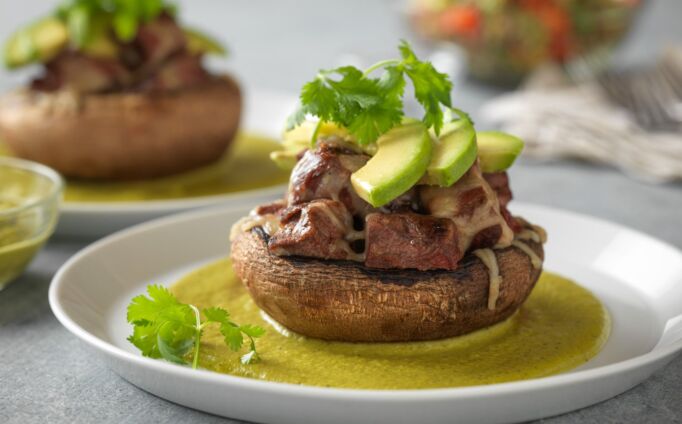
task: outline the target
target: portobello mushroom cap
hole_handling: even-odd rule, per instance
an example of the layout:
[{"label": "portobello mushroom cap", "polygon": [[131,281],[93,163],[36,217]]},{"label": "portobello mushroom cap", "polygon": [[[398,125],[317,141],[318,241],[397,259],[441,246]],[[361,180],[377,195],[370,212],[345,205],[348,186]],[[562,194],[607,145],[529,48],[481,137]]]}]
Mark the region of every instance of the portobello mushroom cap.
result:
[{"label": "portobello mushroom cap", "polygon": [[0,99],[0,137],[17,156],[51,166],[66,176],[75,178],[121,180],[152,178],[178,173],[213,162],[222,156],[234,138],[239,125],[241,110],[241,94],[237,84],[231,77],[221,76],[199,85],[174,91],[146,93],[129,92],[79,95],[65,91],[53,93],[24,89],[9,94]]},{"label": "portobello mushroom cap", "polygon": [[[431,340],[457,336],[501,322],[512,315],[527,298],[541,273],[541,268],[534,268],[528,255],[515,246],[494,250],[502,279],[495,308],[488,310],[488,301],[490,281],[488,269],[479,258],[468,253],[455,271],[421,271],[410,269],[373,269],[356,262],[324,260],[289,256],[282,257],[271,254],[267,247],[268,236],[259,226],[248,232],[240,232],[233,241],[231,255],[234,269],[258,306],[276,321],[294,332],[313,338],[351,342],[390,342]],[[529,240],[523,240],[539,257],[544,259],[543,245]]]}]

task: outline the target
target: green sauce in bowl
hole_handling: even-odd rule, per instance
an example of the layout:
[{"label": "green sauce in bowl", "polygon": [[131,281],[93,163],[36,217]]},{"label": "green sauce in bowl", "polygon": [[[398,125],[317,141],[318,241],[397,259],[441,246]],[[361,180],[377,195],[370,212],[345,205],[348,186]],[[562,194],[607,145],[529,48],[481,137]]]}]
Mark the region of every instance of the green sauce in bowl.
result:
[{"label": "green sauce in bowl", "polygon": [[53,231],[57,220],[62,188],[62,181],[58,174],[45,166],[26,161],[9,158],[0,158],[0,229],[0,290],[22,273]]}]

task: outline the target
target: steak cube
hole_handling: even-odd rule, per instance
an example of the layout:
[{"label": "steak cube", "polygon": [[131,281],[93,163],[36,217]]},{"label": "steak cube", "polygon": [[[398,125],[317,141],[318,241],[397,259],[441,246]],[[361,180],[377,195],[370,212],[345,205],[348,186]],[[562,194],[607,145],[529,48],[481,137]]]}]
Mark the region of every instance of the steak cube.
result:
[{"label": "steak cube", "polygon": [[373,213],[366,216],[366,260],[365,264],[369,267],[382,268],[413,268],[421,270],[438,269],[454,270],[463,255],[458,246],[458,237],[455,223],[450,219],[420,215],[413,213],[387,214]]}]

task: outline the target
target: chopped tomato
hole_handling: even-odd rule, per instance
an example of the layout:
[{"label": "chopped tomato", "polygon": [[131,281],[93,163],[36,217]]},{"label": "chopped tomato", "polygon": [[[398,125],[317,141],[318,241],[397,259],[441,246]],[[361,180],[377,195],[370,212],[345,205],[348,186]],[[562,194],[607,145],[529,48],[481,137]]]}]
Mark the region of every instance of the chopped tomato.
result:
[{"label": "chopped tomato", "polygon": [[469,5],[457,5],[449,8],[442,13],[440,17],[439,22],[442,31],[447,35],[457,36],[455,35],[472,37],[477,35],[479,31],[481,23],[481,13],[476,7]]}]

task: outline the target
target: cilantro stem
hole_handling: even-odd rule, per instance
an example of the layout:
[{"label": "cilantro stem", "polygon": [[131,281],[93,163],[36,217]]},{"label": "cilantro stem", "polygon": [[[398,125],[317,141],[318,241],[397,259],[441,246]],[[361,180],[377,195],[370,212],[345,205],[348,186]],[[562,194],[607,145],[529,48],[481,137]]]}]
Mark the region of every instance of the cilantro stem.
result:
[{"label": "cilantro stem", "polygon": [[316,144],[319,132],[324,122],[321,118],[317,124],[313,132],[310,143],[312,148],[314,148]]},{"label": "cilantro stem", "polygon": [[374,71],[388,65],[397,65],[401,63],[402,61],[398,59],[387,59],[389,60],[384,60],[376,63],[368,68],[363,74],[365,77],[372,73]]},{"label": "cilantro stem", "polygon": [[449,107],[449,109],[457,115],[461,119],[463,119],[473,123],[468,113],[467,113],[460,109],[453,107]]},{"label": "cilantro stem", "polygon": [[189,307],[194,311],[196,322],[195,331],[196,331],[195,335],[194,350],[192,366],[193,370],[198,368],[198,364],[200,345],[201,334],[202,330],[201,319],[199,310],[195,306],[190,304]]}]

